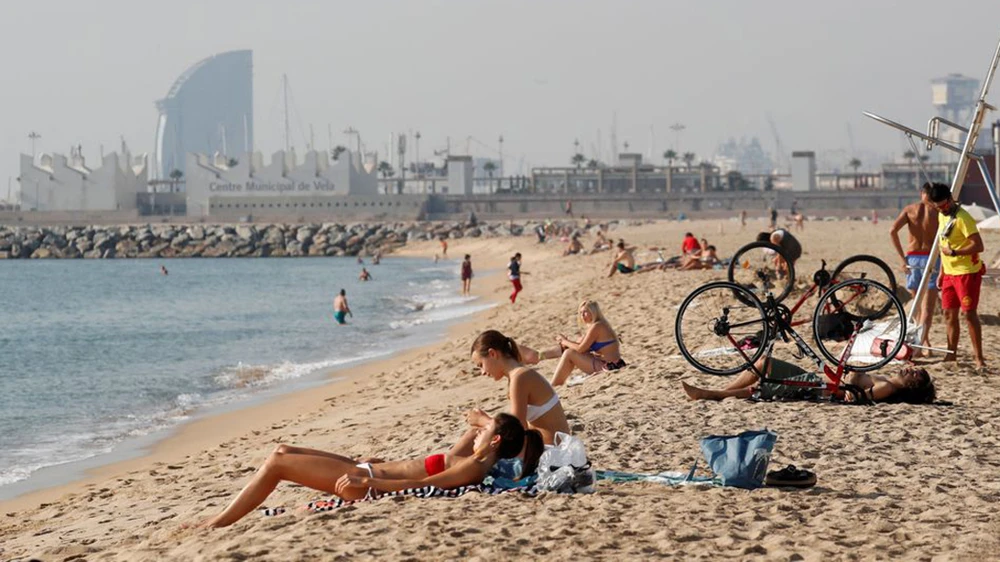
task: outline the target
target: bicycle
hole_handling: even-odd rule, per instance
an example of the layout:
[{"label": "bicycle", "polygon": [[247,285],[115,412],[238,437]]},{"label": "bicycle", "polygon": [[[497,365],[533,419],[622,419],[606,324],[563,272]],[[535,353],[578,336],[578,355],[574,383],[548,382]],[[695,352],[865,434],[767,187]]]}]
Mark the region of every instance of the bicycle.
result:
[{"label": "bicycle", "polygon": [[[785,256],[779,247],[768,242],[753,242],[740,248],[730,262],[727,272],[727,277],[730,282],[739,284],[752,291],[760,292],[762,299],[764,293],[778,289],[775,299],[779,303],[788,296],[794,287],[794,266]],[[838,264],[831,274],[826,268],[827,264],[826,260],[821,260],[821,268],[812,275],[813,284],[802,294],[790,309],[792,318],[814,294],[822,294],[828,287],[849,279],[870,279],[878,281],[895,294],[897,288],[895,276],[887,264],[879,258],[869,255],[859,254],[847,258]],[[810,319],[794,320],[791,326],[797,326],[810,321]]]},{"label": "bicycle", "polygon": [[[859,390],[843,383],[844,374],[852,371],[865,372],[881,368],[897,357],[903,347],[906,330],[906,317],[899,299],[884,285],[868,279],[852,279],[832,285],[820,298],[812,322],[813,335],[819,349],[818,355],[792,327],[790,309],[768,292],[764,301],[742,285],[726,281],[717,281],[701,286],[686,297],[680,306],[675,322],[675,337],[683,357],[702,373],[724,376],[751,369],[763,383],[823,389],[835,396]],[[829,382],[816,382],[768,378],[757,366],[758,360],[766,354],[769,359],[778,340],[794,342],[800,354],[810,359]],[[831,330],[827,310],[832,310],[839,323],[838,330]],[[836,365],[836,371],[827,365],[827,361]],[[856,399],[865,400],[863,393]]]}]

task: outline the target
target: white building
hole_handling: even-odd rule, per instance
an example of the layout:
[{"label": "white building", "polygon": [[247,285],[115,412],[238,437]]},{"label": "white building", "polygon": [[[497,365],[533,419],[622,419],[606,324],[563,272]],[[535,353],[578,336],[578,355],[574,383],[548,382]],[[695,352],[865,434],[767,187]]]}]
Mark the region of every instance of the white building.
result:
[{"label": "white building", "polygon": [[146,154],[134,157],[123,146],[123,154],[112,153],[104,156],[100,167],[89,168],[79,149],[74,149],[68,157],[61,154],[40,154],[37,158],[21,153],[20,165],[21,209],[27,211],[94,211],[135,210],[137,205],[137,193],[147,191],[148,168]]},{"label": "white building", "polygon": [[204,216],[224,214],[273,214],[299,212],[303,209],[315,209],[338,206],[349,201],[377,201],[379,195],[377,175],[373,163],[364,163],[359,156],[349,151],[343,152],[337,160],[332,160],[325,151],[308,151],[301,163],[293,150],[275,152],[267,165],[258,151],[234,161],[223,155],[188,154],[185,169],[187,212],[188,216]]}]

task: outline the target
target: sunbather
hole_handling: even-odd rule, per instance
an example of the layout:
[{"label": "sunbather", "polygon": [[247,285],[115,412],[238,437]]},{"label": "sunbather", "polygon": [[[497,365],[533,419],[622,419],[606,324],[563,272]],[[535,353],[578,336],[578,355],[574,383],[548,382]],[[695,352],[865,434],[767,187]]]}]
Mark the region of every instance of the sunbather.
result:
[{"label": "sunbather", "polygon": [[[548,381],[533,369],[522,364],[518,345],[510,338],[495,330],[489,330],[479,335],[472,345],[471,359],[480,369],[481,374],[498,381],[508,378],[508,396],[510,403],[510,412],[529,429],[538,430],[545,444],[552,444],[556,432],[571,433],[567,419],[558,395]],[[470,454],[476,427],[490,416],[481,410],[473,410],[468,413],[468,419],[473,429],[466,433],[451,451],[456,454]]]},{"label": "sunbather", "polygon": [[[885,375],[852,372],[847,374],[841,382],[860,388],[869,400],[876,402],[903,402],[916,404],[929,403],[935,401],[936,393],[933,381],[925,369],[913,367],[903,367],[896,375]],[[830,397],[826,389],[764,382],[762,385],[754,371],[748,370],[742,373],[731,383],[721,390],[704,389],[682,382],[683,389],[691,400],[722,400],[726,398],[749,398],[759,391],[759,397],[766,399],[816,399]],[[797,366],[781,360],[762,358],[756,364],[757,369],[771,379],[807,382],[828,382],[824,376],[809,372]],[[853,402],[856,397],[849,393],[842,393],[834,397]]]},{"label": "sunbather", "polygon": [[620,369],[627,365],[620,355],[620,343],[617,335],[595,301],[584,300],[578,310],[577,320],[582,329],[582,338],[578,341],[573,341],[560,334],[556,339],[557,347],[541,351],[522,346],[520,350],[528,363],[536,363],[542,359],[560,358],[551,382],[554,387],[564,384],[575,367],[587,374]]},{"label": "sunbather", "polygon": [[525,450],[525,472],[534,472],[542,449],[538,432],[526,431],[517,418],[508,414],[499,414],[479,428],[473,441],[474,453],[470,456],[434,455],[421,459],[373,464],[360,462],[352,458],[316,450],[280,445],[267,459],[235,499],[218,515],[204,522],[204,527],[224,527],[232,524],[260,505],[273,491],[281,481],[289,481],[350,500],[376,496],[380,493],[426,486],[453,488],[482,482],[499,459],[513,458]]}]

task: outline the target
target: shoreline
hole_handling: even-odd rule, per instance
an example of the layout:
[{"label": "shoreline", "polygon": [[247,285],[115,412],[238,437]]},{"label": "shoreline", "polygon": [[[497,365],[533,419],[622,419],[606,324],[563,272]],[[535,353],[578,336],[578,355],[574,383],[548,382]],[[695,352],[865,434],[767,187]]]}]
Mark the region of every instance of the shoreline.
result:
[{"label": "shoreline", "polygon": [[[128,455],[126,459],[112,460],[74,471],[71,480],[30,490],[10,498],[0,500],[0,512],[22,511],[53,502],[66,495],[92,488],[100,482],[190,456],[220,442],[233,440],[248,432],[252,432],[290,420],[294,411],[311,411],[321,408],[324,402],[336,401],[350,394],[350,387],[358,380],[380,373],[393,370],[426,353],[433,352],[478,321],[496,305],[498,300],[492,293],[502,276],[494,260],[486,259],[487,265],[477,269],[493,271],[489,275],[477,276],[471,294],[490,307],[449,322],[440,339],[431,343],[395,352],[390,355],[345,366],[339,366],[314,375],[318,382],[308,387],[284,392],[279,389],[270,389],[275,395],[248,397],[245,405],[235,404],[221,405],[222,411],[206,411],[172,428],[137,438],[133,449],[125,451],[118,448],[127,442],[117,444],[111,451],[78,461],[44,468],[40,471],[66,469],[75,464],[89,464],[102,457]],[[423,252],[435,249],[437,242],[418,242],[393,252],[394,257],[425,257]],[[457,268],[462,261],[451,258]],[[254,420],[251,424],[245,425],[246,420]]]}]

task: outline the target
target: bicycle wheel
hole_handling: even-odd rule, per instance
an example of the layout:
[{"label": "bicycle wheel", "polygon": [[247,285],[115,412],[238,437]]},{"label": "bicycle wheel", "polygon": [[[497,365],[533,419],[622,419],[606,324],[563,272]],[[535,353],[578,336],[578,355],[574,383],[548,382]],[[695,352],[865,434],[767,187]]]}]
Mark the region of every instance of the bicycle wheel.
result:
[{"label": "bicycle wheel", "polygon": [[[856,255],[846,259],[840,263],[832,273],[832,284],[852,279],[866,279],[875,281],[885,286],[895,295],[897,290],[896,279],[890,267],[882,260],[870,255]],[[883,313],[888,312],[890,304],[887,300]]]},{"label": "bicycle wheel", "polygon": [[794,268],[781,251],[779,247],[768,242],[753,242],[740,248],[730,261],[728,269],[728,280],[747,289],[761,301],[765,300],[768,293],[772,294],[776,302],[781,302],[791,291],[794,285]]},{"label": "bicycle wheel", "polygon": [[703,285],[687,296],[679,308],[675,323],[675,337],[682,354],[689,363],[704,373],[716,375],[731,375],[749,368],[763,353],[769,337],[769,331],[763,304],[752,293],[736,284],[723,281],[718,281]]},{"label": "bicycle wheel", "polygon": [[[821,353],[829,361],[836,364],[842,362],[847,370],[864,372],[881,368],[901,354],[907,328],[905,312],[898,298],[883,284],[867,279],[854,279],[837,283],[825,292],[817,305],[813,319],[813,335]],[[854,331],[857,331],[849,356],[844,356]]]}]

